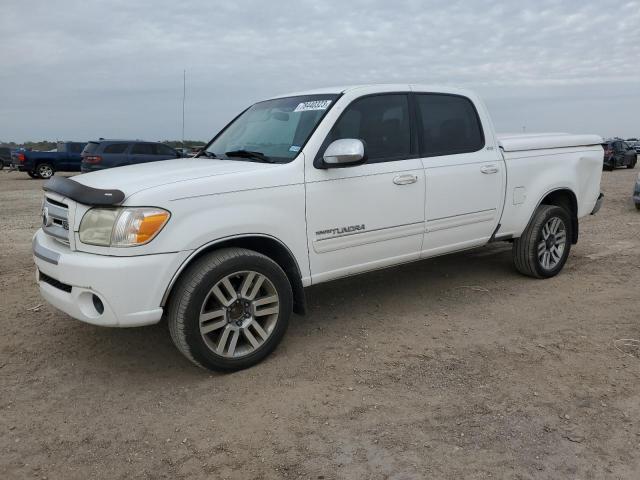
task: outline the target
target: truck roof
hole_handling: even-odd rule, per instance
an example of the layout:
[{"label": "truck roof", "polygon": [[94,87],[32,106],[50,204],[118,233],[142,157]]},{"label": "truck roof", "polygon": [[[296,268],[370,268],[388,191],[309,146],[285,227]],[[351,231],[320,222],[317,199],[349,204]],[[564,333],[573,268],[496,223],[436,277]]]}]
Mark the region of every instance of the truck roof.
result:
[{"label": "truck roof", "polygon": [[334,86],[296,92],[292,92],[285,94],[277,95],[270,98],[281,98],[295,96],[325,94],[340,94],[350,92],[354,90],[362,90],[362,94],[389,91],[408,91],[425,92],[446,93],[459,94],[469,96],[473,94],[469,91],[458,87],[438,85],[406,84],[360,84],[356,85]]}]

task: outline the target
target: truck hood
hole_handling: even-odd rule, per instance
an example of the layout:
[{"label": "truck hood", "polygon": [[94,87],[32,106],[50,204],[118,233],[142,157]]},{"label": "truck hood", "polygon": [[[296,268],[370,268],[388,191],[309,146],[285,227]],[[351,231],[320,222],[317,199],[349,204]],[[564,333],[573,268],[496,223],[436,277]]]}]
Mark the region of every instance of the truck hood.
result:
[{"label": "truck hood", "polygon": [[201,158],[166,160],[114,168],[84,174],[73,177],[74,181],[90,187],[102,189],[117,189],[124,192],[126,199],[134,194],[151,188],[193,180],[201,180],[206,178],[272,169],[278,165],[244,161]]}]

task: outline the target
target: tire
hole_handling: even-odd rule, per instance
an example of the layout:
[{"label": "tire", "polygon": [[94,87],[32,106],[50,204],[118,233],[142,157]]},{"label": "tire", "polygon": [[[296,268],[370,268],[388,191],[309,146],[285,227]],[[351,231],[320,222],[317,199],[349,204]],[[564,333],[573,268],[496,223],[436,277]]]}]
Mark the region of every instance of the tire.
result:
[{"label": "tire", "polygon": [[[172,340],[180,352],[195,364],[206,369],[221,371],[237,371],[257,364],[274,350],[285,335],[293,306],[293,297],[291,285],[285,273],[279,265],[265,255],[242,248],[226,248],[205,255],[190,265],[180,278],[171,295],[167,311],[167,319]],[[235,303],[232,296],[237,295]]]},{"label": "tire", "polygon": [[54,175],[55,171],[52,165],[48,163],[40,163],[36,168],[36,174],[37,174],[39,178],[45,179],[45,180],[50,178]]},{"label": "tire", "polygon": [[615,167],[615,162],[613,159],[609,164],[605,164],[604,166],[604,170],[609,171],[613,171]]},{"label": "tire", "polygon": [[[515,268],[522,274],[536,278],[549,278],[558,274],[562,269],[568,257],[571,246],[572,231],[570,215],[564,208],[550,205],[540,205],[520,238],[513,241],[513,256]],[[557,225],[555,233],[551,233],[553,229],[553,225]],[[545,241],[545,233],[549,235]]]},{"label": "tire", "polygon": [[633,162],[628,165],[627,166],[628,169],[632,169],[635,168],[637,161],[638,160],[634,160]]},{"label": "tire", "polygon": [[31,171],[27,171],[27,173],[30,177],[34,179],[39,178],[37,174],[36,173]]},{"label": "tire", "polygon": [[637,210],[640,210],[640,203],[635,203],[635,206]]}]

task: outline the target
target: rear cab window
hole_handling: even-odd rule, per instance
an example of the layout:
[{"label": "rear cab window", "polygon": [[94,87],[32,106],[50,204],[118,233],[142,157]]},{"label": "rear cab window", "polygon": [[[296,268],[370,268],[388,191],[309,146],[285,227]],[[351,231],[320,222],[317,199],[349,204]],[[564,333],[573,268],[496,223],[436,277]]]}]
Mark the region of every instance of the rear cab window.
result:
[{"label": "rear cab window", "polygon": [[82,152],[85,145],[86,144],[81,143],[73,142],[68,144],[68,151],[71,153],[80,153]]},{"label": "rear cab window", "polygon": [[420,135],[421,155],[425,157],[475,152],[482,149],[486,145],[480,120],[474,105],[468,98],[462,96],[449,94],[441,94],[417,93],[415,97],[417,106],[418,128]]}]

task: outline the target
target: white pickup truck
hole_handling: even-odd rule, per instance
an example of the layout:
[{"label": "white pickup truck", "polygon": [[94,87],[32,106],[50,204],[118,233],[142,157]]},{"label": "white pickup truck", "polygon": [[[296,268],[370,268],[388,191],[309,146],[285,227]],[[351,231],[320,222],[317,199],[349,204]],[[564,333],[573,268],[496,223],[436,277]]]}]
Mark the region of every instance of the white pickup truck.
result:
[{"label": "white pickup truck", "polygon": [[494,241],[512,241],[515,268],[526,275],[541,278],[557,275],[578,238],[578,219],[599,210],[603,197],[600,191],[603,150],[599,136],[561,134],[496,136],[486,108],[476,94],[458,89],[405,85],[378,85],[322,89],[273,98],[250,106],[215,136],[198,157],[129,166],[69,178],[55,177],[45,184],[41,228],[32,238],[40,294],[53,306],[82,321],[101,326],[126,327],[154,324],[166,316],[175,346],[195,364],[211,369],[234,370],[253,365],[270,353],[283,338],[292,312],[305,312],[305,287],[354,274],[481,246]]}]

